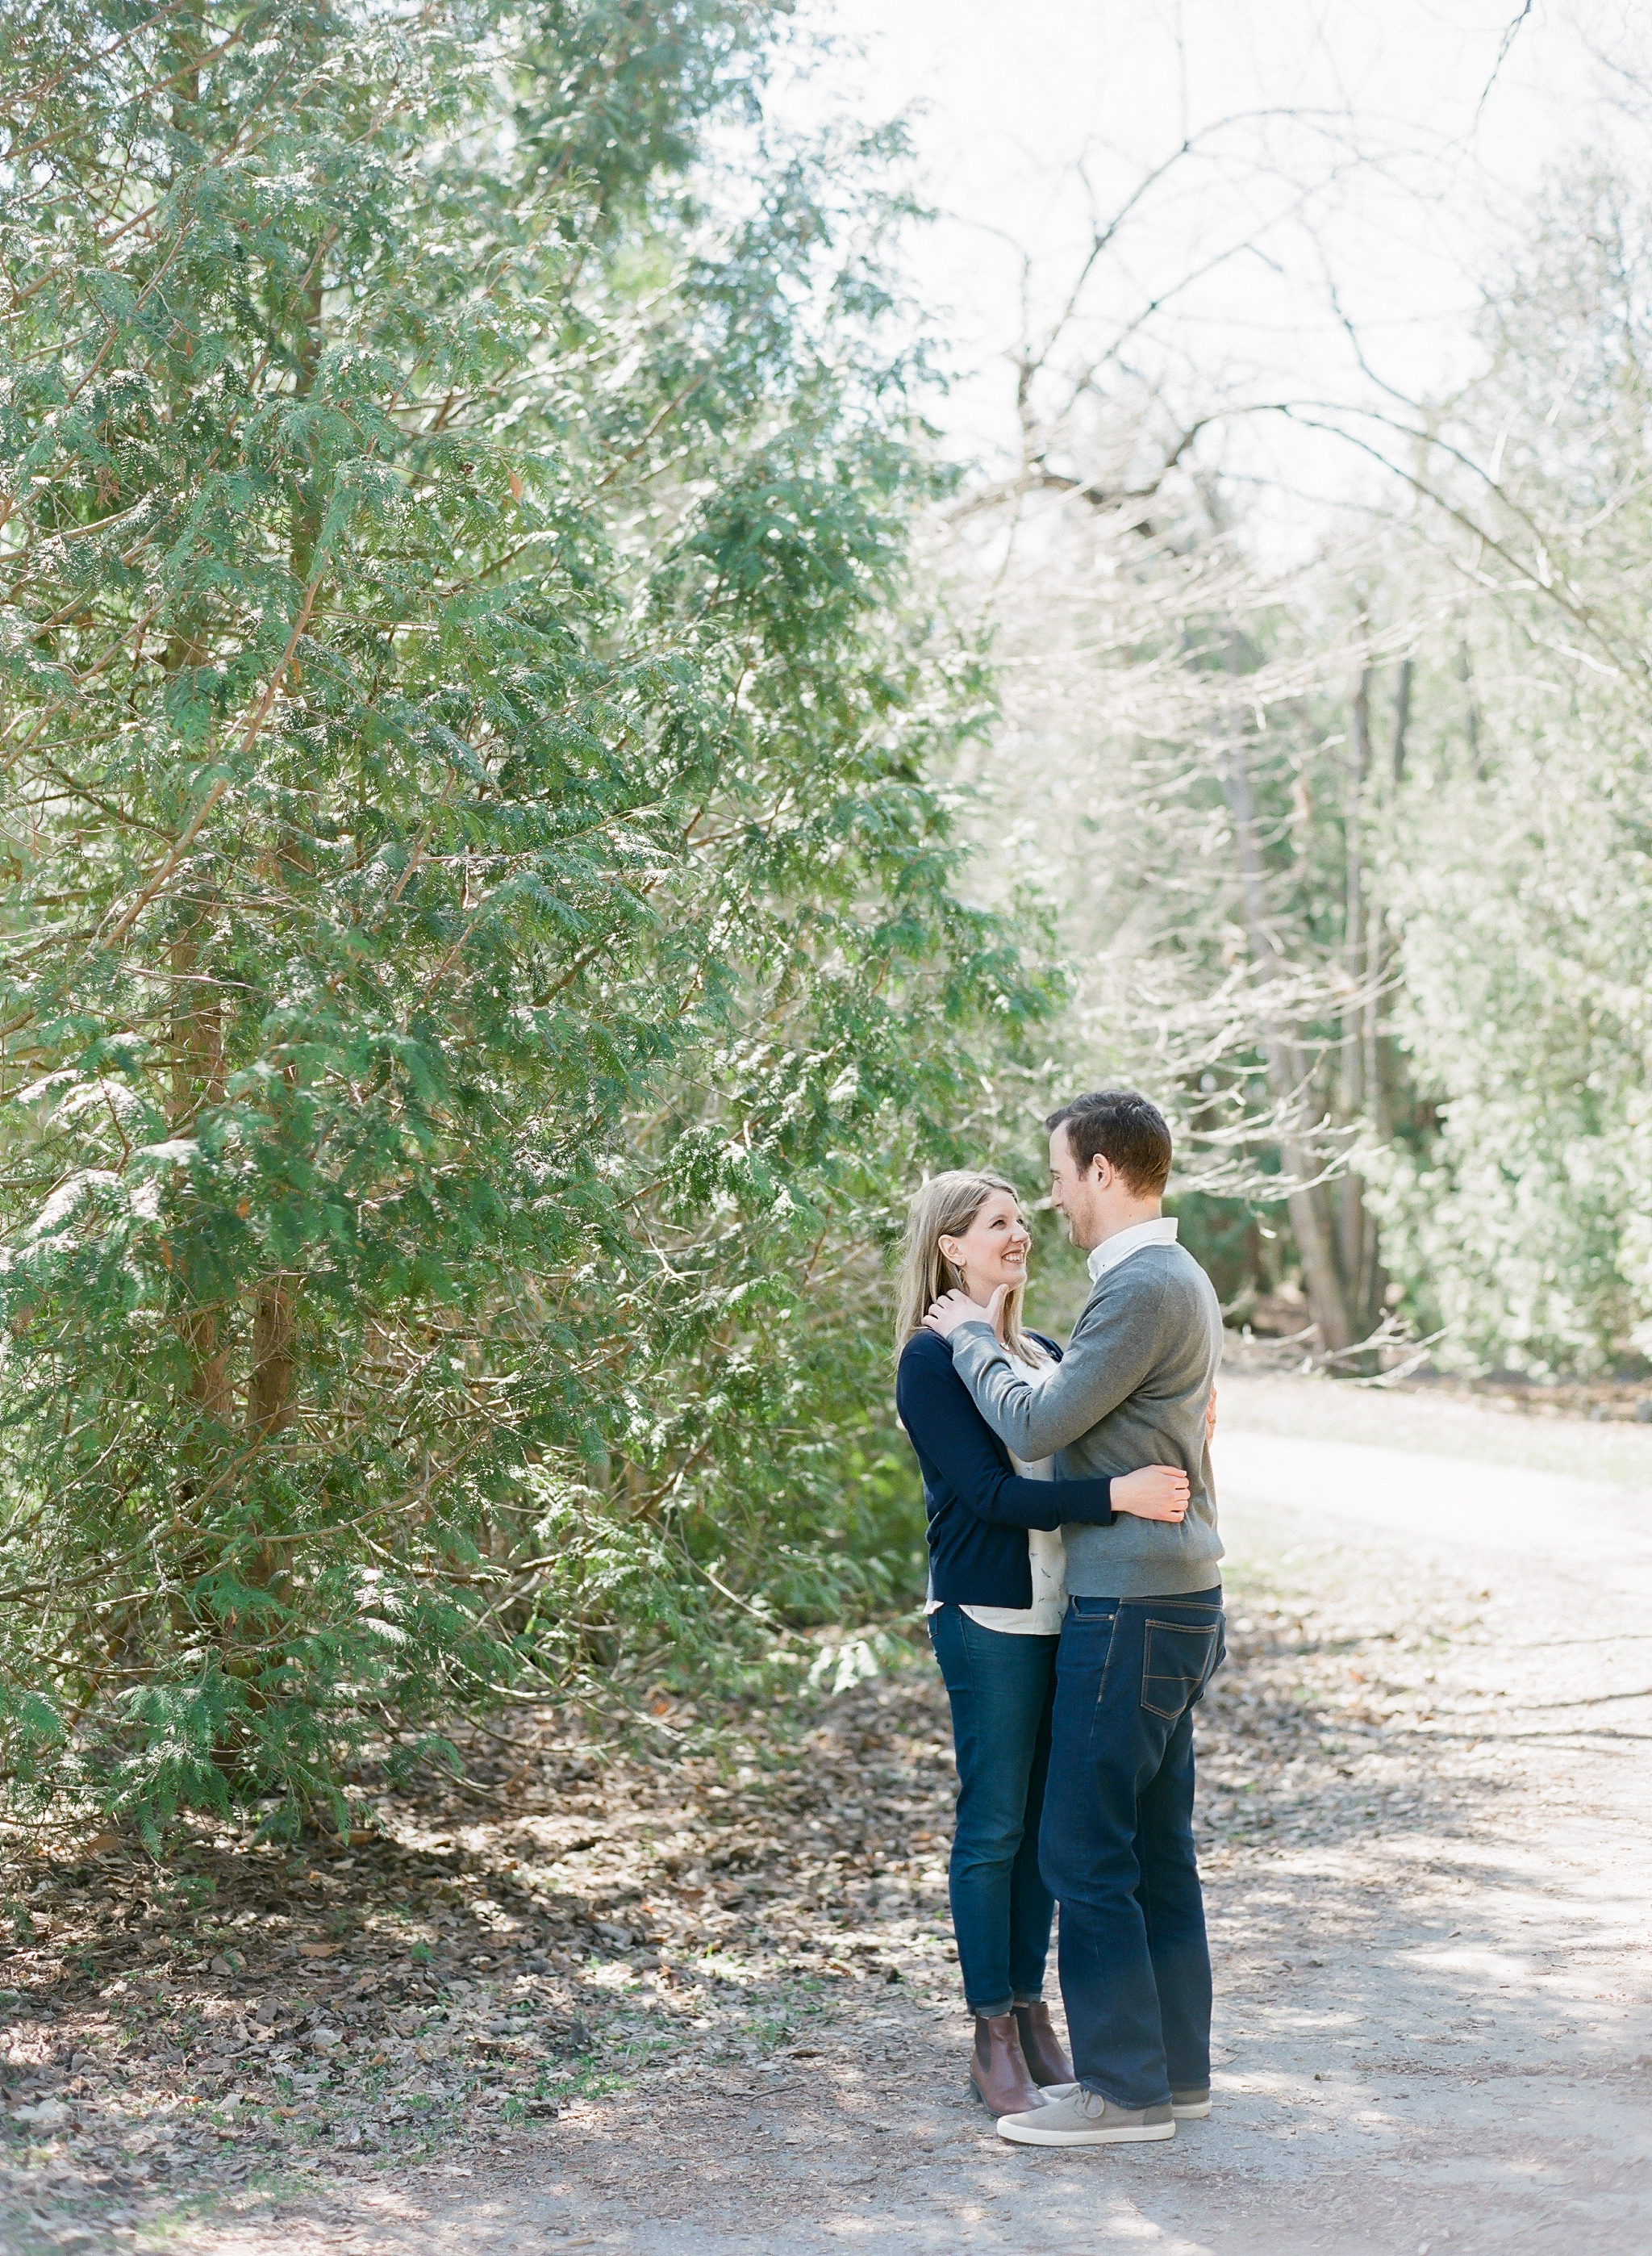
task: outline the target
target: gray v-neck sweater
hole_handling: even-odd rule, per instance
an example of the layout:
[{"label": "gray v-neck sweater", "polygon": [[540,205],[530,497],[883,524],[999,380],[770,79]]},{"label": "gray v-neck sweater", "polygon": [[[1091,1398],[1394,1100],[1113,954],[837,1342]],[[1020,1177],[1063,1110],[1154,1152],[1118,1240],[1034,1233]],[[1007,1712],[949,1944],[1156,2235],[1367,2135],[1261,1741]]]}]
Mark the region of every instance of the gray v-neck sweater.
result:
[{"label": "gray v-neck sweater", "polygon": [[1065,1525],[1068,1590],[1076,1595],[1135,1599],[1181,1595],[1214,1586],[1222,1553],[1204,1421],[1224,1341],[1220,1306],[1207,1276],[1178,1244],[1144,1245],[1103,1274],[1092,1291],[1060,1364],[1036,1390],[1018,1376],[989,1327],[976,1322],[961,1327],[950,1336],[954,1364],[989,1426],[1017,1456],[1026,1460],[1054,1455],[1057,1477],[1123,1474],[1150,1463],[1181,1464],[1189,1475],[1191,1495],[1187,1516],[1177,1526],[1120,1514],[1110,1527]]}]

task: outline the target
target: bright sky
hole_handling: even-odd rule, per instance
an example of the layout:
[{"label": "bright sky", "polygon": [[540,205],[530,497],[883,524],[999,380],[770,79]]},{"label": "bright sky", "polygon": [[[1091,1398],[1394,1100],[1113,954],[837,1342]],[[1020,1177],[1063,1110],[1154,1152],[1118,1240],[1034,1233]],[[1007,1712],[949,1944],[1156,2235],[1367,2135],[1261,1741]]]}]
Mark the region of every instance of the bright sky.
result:
[{"label": "bright sky", "polygon": [[[1534,0],[1522,17],[1521,0],[803,0],[803,14],[865,46],[865,62],[846,57],[832,88],[868,119],[911,111],[924,192],[946,216],[913,244],[912,272],[962,376],[947,415],[955,444],[984,455],[1010,436],[1014,377],[1004,356],[1020,332],[1023,276],[1029,278],[1034,329],[1050,321],[1071,287],[1098,217],[1107,222],[1188,137],[1194,152],[1172,163],[1121,224],[1074,323],[1067,361],[1106,354],[1200,400],[1374,399],[1337,311],[1353,321],[1374,375],[1410,392],[1442,385],[1469,363],[1474,306],[1530,194],[1614,134],[1627,74],[1652,64],[1652,11],[1638,0]],[[1325,493],[1361,476],[1347,448],[1240,416],[1211,436],[1230,466]]]}]

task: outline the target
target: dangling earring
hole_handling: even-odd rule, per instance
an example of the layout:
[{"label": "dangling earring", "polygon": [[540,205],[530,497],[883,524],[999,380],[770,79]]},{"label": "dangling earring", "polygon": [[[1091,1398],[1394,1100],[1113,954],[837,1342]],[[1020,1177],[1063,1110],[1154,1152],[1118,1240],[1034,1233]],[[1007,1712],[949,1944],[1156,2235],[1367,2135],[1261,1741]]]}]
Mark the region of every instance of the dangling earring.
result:
[{"label": "dangling earring", "polygon": [[967,1273],[962,1265],[953,1263],[953,1267],[959,1280],[959,1288],[967,1294]]}]

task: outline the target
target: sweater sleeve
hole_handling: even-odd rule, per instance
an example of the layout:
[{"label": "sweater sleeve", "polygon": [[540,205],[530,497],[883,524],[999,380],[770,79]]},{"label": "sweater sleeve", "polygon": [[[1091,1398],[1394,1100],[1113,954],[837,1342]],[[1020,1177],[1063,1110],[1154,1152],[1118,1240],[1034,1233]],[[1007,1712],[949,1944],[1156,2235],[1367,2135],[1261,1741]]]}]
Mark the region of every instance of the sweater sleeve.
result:
[{"label": "sweater sleeve", "polygon": [[899,1416],[924,1467],[940,1479],[965,1507],[981,1520],[998,1526],[1052,1531],[1066,1521],[1110,1526],[1114,1521],[1108,1478],[1083,1478],[1054,1482],[1028,1478],[1006,1467],[967,1388],[947,1364],[910,1354],[903,1357],[897,1374],[896,1396]]},{"label": "sweater sleeve", "polygon": [[1095,1290],[1075,1327],[1058,1371],[1036,1389],[1021,1378],[989,1326],[975,1322],[957,1328],[949,1339],[954,1365],[988,1427],[1016,1454],[1028,1461],[1066,1447],[1102,1421],[1141,1385],[1156,1359],[1163,1293],[1149,1284],[1145,1291],[1107,1280]]}]

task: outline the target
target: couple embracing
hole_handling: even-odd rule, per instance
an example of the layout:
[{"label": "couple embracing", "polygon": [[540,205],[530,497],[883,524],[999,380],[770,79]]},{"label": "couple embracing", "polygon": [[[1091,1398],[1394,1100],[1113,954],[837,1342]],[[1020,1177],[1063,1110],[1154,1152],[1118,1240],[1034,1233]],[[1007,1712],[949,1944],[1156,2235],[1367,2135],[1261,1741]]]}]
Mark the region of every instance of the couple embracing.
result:
[{"label": "couple embracing", "polygon": [[[950,1699],[960,1786],[949,1890],[967,2004],[976,2017],[972,2083],[1010,2141],[1065,2147],[1170,2139],[1178,2120],[1209,2114],[1210,1965],[1194,1847],[1192,1710],[1224,1654],[1220,1556],[1208,1446],[1223,1329],[1214,1290],[1160,1209],[1172,1149],[1163,1116],[1135,1091],[1080,1096],[1048,1119],[1053,1203],[1087,1258],[1093,1287],[1065,1350],[1021,1324],[1030,1237],[1014,1188],[992,1174],[952,1173],[931,1181],[913,1201],[902,1275],[897,1405],[924,1478],[930,1547],[929,1630]],[[1041,1997],[1054,1901],[1060,1902],[1059,1980],[1074,2057],[1068,2062]]]}]

